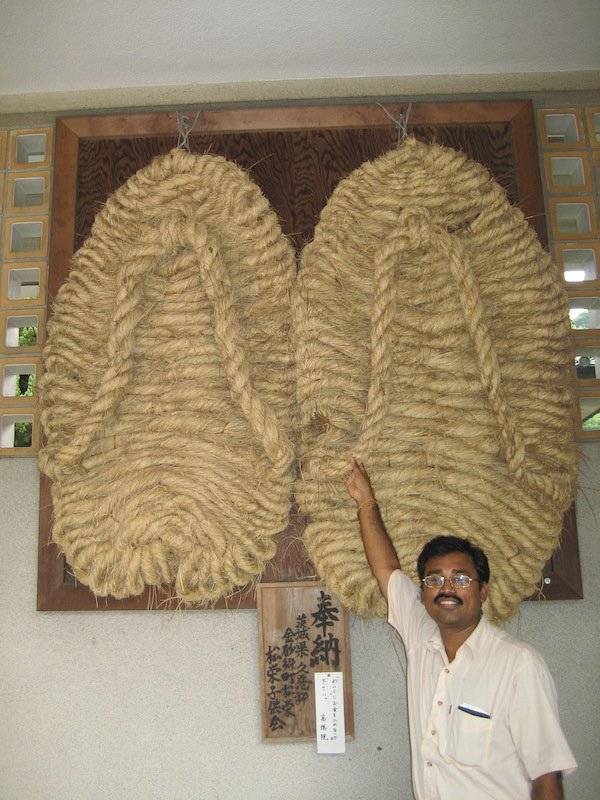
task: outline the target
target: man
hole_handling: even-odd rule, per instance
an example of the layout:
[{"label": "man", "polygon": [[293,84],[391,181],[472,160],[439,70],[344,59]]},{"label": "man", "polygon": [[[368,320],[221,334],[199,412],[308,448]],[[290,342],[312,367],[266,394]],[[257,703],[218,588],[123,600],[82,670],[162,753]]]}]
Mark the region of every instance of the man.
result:
[{"label": "man", "polygon": [[562,773],[571,773],[577,766],[559,726],[554,682],[542,657],[528,644],[491,625],[480,611],[488,593],[489,567],[485,554],[466,540],[452,536],[437,537],[426,544],[417,561],[421,588],[401,572],[399,559],[382,521],[366,468],[352,458],[351,469],[345,480],[349,494],[356,502],[363,542],[369,566],[388,604],[388,620],[404,640],[408,664],[408,702],[414,790],[419,800],[562,800]]}]

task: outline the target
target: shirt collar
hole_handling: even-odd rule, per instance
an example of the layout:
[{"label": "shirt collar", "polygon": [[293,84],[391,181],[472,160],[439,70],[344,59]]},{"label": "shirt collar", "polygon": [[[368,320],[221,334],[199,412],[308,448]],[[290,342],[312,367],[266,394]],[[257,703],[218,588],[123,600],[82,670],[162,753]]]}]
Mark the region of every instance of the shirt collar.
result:
[{"label": "shirt collar", "polygon": [[[475,655],[482,650],[490,630],[490,624],[486,616],[482,615],[478,624],[468,638],[459,649],[466,646]],[[437,625],[433,622],[433,627],[427,645],[430,649],[446,653],[442,640],[440,631]]]},{"label": "shirt collar", "polygon": [[463,644],[462,647],[466,647],[472,651],[473,655],[477,655],[484,647],[485,639],[486,641],[490,628],[490,624],[486,616],[482,615],[478,624],[468,638]]},{"label": "shirt collar", "polygon": [[441,637],[441,633],[437,625],[433,622],[431,633],[427,643],[427,647],[432,650],[443,652],[445,653],[445,649]]}]

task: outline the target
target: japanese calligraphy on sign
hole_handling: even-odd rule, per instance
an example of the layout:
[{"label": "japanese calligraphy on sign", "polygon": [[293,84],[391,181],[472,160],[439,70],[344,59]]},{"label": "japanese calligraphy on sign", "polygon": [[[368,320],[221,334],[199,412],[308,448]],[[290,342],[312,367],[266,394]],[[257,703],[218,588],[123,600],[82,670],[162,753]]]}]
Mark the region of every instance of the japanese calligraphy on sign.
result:
[{"label": "japanese calligraphy on sign", "polygon": [[283,583],[259,584],[257,592],[262,701],[263,741],[313,740],[317,739],[315,703],[315,673],[329,672],[342,673],[344,677],[345,732],[346,736],[353,736],[353,725],[350,656],[347,613],[319,581]]}]

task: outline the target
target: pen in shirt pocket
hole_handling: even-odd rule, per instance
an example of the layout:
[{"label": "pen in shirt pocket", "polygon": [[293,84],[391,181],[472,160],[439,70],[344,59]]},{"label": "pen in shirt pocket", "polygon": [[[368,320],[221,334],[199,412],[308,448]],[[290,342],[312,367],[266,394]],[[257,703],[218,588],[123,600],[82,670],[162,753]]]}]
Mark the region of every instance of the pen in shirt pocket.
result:
[{"label": "pen in shirt pocket", "polygon": [[487,712],[482,709],[467,703],[462,703],[457,706],[459,710],[471,715],[487,719],[491,719],[491,715]]}]

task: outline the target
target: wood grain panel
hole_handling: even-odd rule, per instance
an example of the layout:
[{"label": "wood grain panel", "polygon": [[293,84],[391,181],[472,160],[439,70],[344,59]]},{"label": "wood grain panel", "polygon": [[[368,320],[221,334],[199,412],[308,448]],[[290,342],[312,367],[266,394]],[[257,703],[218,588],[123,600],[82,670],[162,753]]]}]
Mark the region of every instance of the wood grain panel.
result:
[{"label": "wood grain panel", "polygon": [[[191,152],[221,155],[248,170],[279,216],[284,232],[292,237],[300,247],[312,238],[318,215],[339,181],[367,160],[373,160],[395,145],[396,130],[392,126],[387,129],[328,129],[197,136],[190,136]],[[79,144],[76,217],[74,248],[78,248],[89,235],[94,218],[108,196],[155,157],[169,152],[178,143],[175,136],[122,139],[82,139]],[[410,132],[423,142],[436,142],[465,152],[470,157],[483,163],[506,190],[512,203],[520,202],[516,178],[509,126],[505,123],[501,125],[473,125],[468,127],[455,125],[414,127]]]}]

